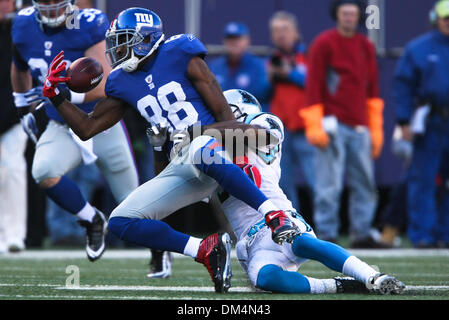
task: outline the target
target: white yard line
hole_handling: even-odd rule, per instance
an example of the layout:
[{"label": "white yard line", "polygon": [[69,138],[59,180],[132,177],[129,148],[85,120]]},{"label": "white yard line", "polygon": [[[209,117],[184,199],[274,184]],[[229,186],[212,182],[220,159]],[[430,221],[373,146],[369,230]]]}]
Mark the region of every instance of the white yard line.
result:
[{"label": "white yard line", "polygon": [[[187,292],[214,292],[214,287],[194,286],[143,286],[121,285],[98,285],[90,286],[92,285],[78,286],[61,286],[53,284],[24,284],[0,283],[0,287],[48,287],[57,290],[95,291],[164,291]],[[449,285],[408,285],[405,291],[414,291],[418,290],[431,291],[440,291],[449,290]],[[231,287],[229,292],[250,293],[258,292],[251,287],[241,287]]]},{"label": "white yard line", "polygon": [[118,296],[102,295],[89,296],[59,295],[6,295],[0,294],[0,298],[5,298],[12,299],[10,298],[23,299],[67,299],[77,299],[81,300],[102,299],[109,299],[132,300],[183,300],[211,300],[206,298],[199,298],[195,297],[195,298],[187,296],[183,297],[164,297],[162,298],[158,296],[121,296],[123,295]]},{"label": "white yard line", "polygon": [[[361,257],[377,257],[379,258],[386,257],[449,257],[449,249],[408,249],[349,249],[350,252],[355,255]],[[64,259],[81,259],[86,258],[86,254],[84,250],[28,250],[18,253],[12,253],[0,254],[0,260],[5,259],[37,259],[41,260]],[[101,259],[148,259],[151,255],[149,250],[143,249],[122,250],[113,249],[106,251]],[[188,258],[190,257],[175,253],[174,258]],[[236,258],[235,250],[232,250],[231,257]]]}]

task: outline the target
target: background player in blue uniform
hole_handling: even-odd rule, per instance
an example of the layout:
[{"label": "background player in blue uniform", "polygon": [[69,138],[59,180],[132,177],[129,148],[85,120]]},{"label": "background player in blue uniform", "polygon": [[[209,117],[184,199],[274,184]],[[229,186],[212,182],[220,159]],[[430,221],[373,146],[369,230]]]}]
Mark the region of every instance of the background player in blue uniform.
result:
[{"label": "background player in blue uniform", "polygon": [[[66,100],[62,90],[56,85],[67,80],[59,76],[64,68],[62,51],[52,62],[43,91],[44,95],[49,98],[62,116],[81,139],[85,140],[109,128],[122,118],[128,107],[136,107],[148,121],[172,132],[187,130],[199,122],[203,128],[221,121],[230,121],[237,123],[214,77],[203,60],[206,50],[200,41],[191,35],[176,35],[164,41],[161,19],[149,9],[132,8],[121,12],[113,22],[107,33],[107,53],[114,68],[108,78],[106,89],[107,98],[98,102],[92,113],[87,114]],[[298,231],[284,213],[278,210],[237,166],[225,159],[224,150],[216,140],[207,135],[200,135],[184,146],[169,141],[160,145],[162,151],[155,157],[161,169],[166,166],[158,175],[135,190],[113,211],[109,220],[109,229],[123,239],[150,248],[181,253],[192,256],[207,267],[215,283],[217,291],[226,291],[230,284],[229,234],[211,235],[206,241],[177,232],[160,220],[179,209],[208,197],[217,188],[217,182],[230,193],[265,215],[266,221],[273,233],[273,240],[279,243],[290,240]],[[218,161],[201,162],[203,154]],[[172,161],[164,163],[164,155]]]},{"label": "background player in blue uniform", "polygon": [[[30,107],[33,102],[45,99],[42,95],[42,89],[49,64],[60,50],[66,50],[65,63],[69,64],[75,60],[84,56],[89,56],[98,60],[103,66],[106,76],[111,69],[104,56],[105,45],[104,36],[109,24],[105,14],[95,9],[85,9],[78,12],[73,5],[74,1],[60,0],[58,1],[33,1],[33,6],[20,11],[13,24],[12,35],[15,53],[11,70],[11,77],[16,105],[27,132],[36,143],[36,150],[32,167],[33,178],[52,200],[67,211],[78,216],[81,224],[87,231],[87,241],[86,250],[88,258],[93,261],[99,258],[105,249],[104,237],[106,224],[103,214],[88,203],[75,183],[64,175],[83,161],[87,163],[95,161],[108,182],[117,201],[121,201],[138,186],[137,173],[124,129],[120,123],[112,127],[109,131],[98,135],[86,143],[82,143],[69,129],[62,118],[49,102],[44,106],[49,122],[40,138],[35,126],[34,116]],[[69,99],[85,112],[91,112],[97,99],[104,97],[105,79],[90,93],[83,94],[67,91]],[[39,86],[32,89],[33,82]]]}]

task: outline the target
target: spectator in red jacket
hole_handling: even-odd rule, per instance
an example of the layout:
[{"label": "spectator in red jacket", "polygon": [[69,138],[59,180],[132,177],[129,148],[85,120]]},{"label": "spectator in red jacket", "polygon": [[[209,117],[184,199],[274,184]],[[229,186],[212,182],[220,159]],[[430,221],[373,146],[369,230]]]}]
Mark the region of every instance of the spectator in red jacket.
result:
[{"label": "spectator in red jacket", "polygon": [[292,202],[293,207],[300,211],[296,186],[295,182],[299,179],[295,176],[297,166],[300,165],[305,184],[312,190],[314,182],[314,158],[315,150],[307,142],[304,132],[304,123],[298,113],[298,109],[306,107],[305,85],[307,72],[306,68],[306,47],[301,38],[296,17],[289,12],[279,11],[273,15],[270,21],[271,35],[275,50],[268,64],[268,72],[273,90],[273,94],[270,111],[281,119],[285,126],[285,136],[283,144],[281,163],[282,173],[280,184],[282,188]]},{"label": "spectator in red jacket", "polygon": [[383,143],[383,100],[379,97],[377,64],[374,45],[358,30],[364,8],[363,2],[356,0],[337,0],[332,2],[331,12],[336,21],[336,28],[322,32],[314,41],[309,52],[307,90],[308,107],[299,111],[305,122],[307,140],[317,148],[315,177],[314,220],[316,229],[320,238],[335,241],[339,230],[339,206],[345,173],[350,191],[349,210],[351,247],[378,247],[383,245],[371,236],[371,229],[377,204],[373,159],[379,157]]}]

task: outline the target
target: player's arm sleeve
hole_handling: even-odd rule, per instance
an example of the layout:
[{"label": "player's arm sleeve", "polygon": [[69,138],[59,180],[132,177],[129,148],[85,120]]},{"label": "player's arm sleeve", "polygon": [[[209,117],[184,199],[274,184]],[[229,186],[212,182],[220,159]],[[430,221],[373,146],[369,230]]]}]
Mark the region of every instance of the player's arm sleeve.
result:
[{"label": "player's arm sleeve", "polygon": [[183,40],[183,44],[182,48],[185,53],[191,58],[198,56],[204,59],[205,58],[207,54],[207,50],[203,43],[197,38],[195,36],[191,35],[184,35],[185,39]]},{"label": "player's arm sleeve", "polygon": [[416,100],[416,94],[420,78],[420,74],[419,69],[414,61],[414,58],[410,48],[407,47],[403,55],[399,60],[396,68],[393,82],[392,101],[396,116],[396,120],[398,124],[408,124],[412,116],[414,103]]},{"label": "player's arm sleeve", "polygon": [[14,42],[11,44],[12,48],[12,60],[15,66],[20,70],[25,71],[29,69],[28,63],[23,59],[17,47],[14,43]]},{"label": "player's arm sleeve", "polygon": [[112,71],[109,75],[106,81],[105,88],[105,94],[107,97],[111,97],[115,98],[120,99],[120,95],[119,86],[117,86],[116,76],[115,72],[119,72],[117,71]]},{"label": "player's arm sleeve", "polygon": [[106,32],[109,28],[109,21],[107,17],[103,12],[99,11],[100,12],[96,15],[94,20],[90,22],[88,18],[86,22],[89,26],[89,32],[91,39],[91,45],[94,45],[104,40],[105,40],[105,36]]}]

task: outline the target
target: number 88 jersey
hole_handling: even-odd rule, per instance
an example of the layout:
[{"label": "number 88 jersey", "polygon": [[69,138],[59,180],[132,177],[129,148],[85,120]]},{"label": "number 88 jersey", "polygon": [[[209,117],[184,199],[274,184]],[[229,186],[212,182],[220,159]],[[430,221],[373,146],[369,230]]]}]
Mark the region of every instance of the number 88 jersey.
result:
[{"label": "number 88 jersey", "polygon": [[180,34],[167,39],[158,49],[152,59],[139,69],[130,73],[126,72],[119,67],[115,68],[110,74],[106,83],[106,95],[123,100],[138,110],[143,117],[148,121],[168,127],[169,132],[176,130],[182,130],[198,122],[202,125],[210,124],[215,122],[213,115],[203,101],[187,76],[187,68],[191,59],[196,56],[204,57],[208,52],[202,43],[192,35]]}]

